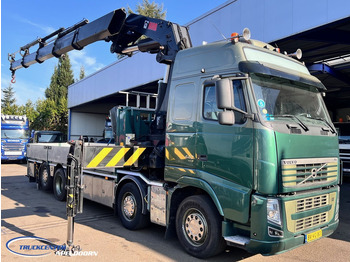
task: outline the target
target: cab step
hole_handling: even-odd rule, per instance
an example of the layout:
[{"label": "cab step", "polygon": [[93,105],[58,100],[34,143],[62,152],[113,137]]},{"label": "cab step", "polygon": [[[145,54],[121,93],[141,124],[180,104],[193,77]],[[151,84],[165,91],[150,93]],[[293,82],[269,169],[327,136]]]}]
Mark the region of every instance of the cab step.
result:
[{"label": "cab step", "polygon": [[225,236],[224,238],[228,245],[232,245],[233,246],[237,245],[244,246],[249,243],[250,239],[251,238],[243,236],[237,235],[233,236]]}]

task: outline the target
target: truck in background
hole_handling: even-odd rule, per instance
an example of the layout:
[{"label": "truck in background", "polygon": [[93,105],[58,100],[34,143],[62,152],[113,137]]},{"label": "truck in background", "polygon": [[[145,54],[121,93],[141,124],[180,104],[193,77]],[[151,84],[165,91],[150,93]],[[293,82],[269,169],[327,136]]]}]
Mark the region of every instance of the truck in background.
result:
[{"label": "truck in background", "polygon": [[9,161],[18,160],[24,162],[26,161],[26,146],[29,141],[30,137],[29,126],[29,121],[25,115],[1,115],[1,161]]},{"label": "truck in background", "polygon": [[[206,258],[222,252],[227,245],[237,246],[253,253],[277,254],[333,234],[339,223],[339,153],[338,138],[320,93],[326,89],[318,79],[310,75],[305,65],[266,43],[250,39],[250,34],[246,29],[242,35],[233,34],[230,39],[193,48],[187,29],[170,22],[133,14],[126,17],[126,11],[120,8],[90,23],[84,22],[21,47],[25,55],[19,60],[12,59],[11,67],[13,71],[85,46],[99,40],[112,41],[111,52],[131,55],[136,51],[155,53],[157,61],[168,66],[164,79],[160,82],[157,97],[158,104],[154,110],[118,105],[111,110],[112,129],[116,145],[105,145],[78,140],[73,143],[51,144],[30,144],[28,148],[28,174],[44,189],[53,188],[56,198],[60,200],[67,196],[68,244],[72,248],[73,217],[82,211],[83,191],[85,197],[114,208],[124,227],[134,230],[147,226],[150,222],[165,226],[168,232],[176,231],[180,243],[187,252],[195,257]],[[29,48],[38,43],[40,48],[31,54]],[[46,40],[57,35],[56,39],[46,44]],[[138,41],[143,34],[149,38]]]},{"label": "truck in background", "polygon": [[43,130],[45,131],[35,131],[31,140],[32,143],[62,143],[67,141],[67,136],[63,133],[59,131],[49,131]]},{"label": "truck in background", "polygon": [[342,163],[343,173],[345,175],[350,175],[350,122],[335,122],[334,125],[337,130],[337,131],[339,138],[339,143],[340,159]]}]

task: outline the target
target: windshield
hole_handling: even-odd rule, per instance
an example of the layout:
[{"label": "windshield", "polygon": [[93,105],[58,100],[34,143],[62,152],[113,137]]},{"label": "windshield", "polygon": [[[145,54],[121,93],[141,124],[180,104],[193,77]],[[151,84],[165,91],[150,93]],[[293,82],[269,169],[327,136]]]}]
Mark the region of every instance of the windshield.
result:
[{"label": "windshield", "polygon": [[272,121],[276,118],[281,118],[285,117],[300,119],[315,119],[329,122],[328,115],[321,96],[316,87],[285,79],[276,77],[257,74],[252,74],[252,81],[256,99],[260,113],[266,121]]},{"label": "windshield", "polygon": [[1,130],[1,138],[4,139],[28,139],[29,137],[29,131],[27,130],[22,129],[20,130]]},{"label": "windshield", "polygon": [[38,143],[48,143],[63,142],[64,138],[63,140],[63,135],[57,134],[40,134],[42,135],[38,136]]}]

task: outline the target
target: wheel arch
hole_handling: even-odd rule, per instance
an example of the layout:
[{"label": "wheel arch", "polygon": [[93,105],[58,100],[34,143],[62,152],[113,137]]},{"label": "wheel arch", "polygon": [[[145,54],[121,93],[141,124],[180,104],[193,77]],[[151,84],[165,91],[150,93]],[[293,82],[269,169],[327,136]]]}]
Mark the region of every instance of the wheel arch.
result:
[{"label": "wheel arch", "polygon": [[142,214],[147,214],[148,210],[147,209],[147,203],[145,199],[148,193],[147,194],[147,189],[148,185],[141,179],[137,177],[129,175],[126,175],[122,177],[122,178],[116,186],[115,191],[114,206],[116,211],[116,209],[118,204],[117,201],[118,195],[122,187],[126,184],[130,182],[135,183],[138,188],[141,194],[142,202]]},{"label": "wheel arch", "polygon": [[[223,209],[217,196],[215,192],[211,186],[205,181],[201,179],[190,177],[182,177],[177,181],[178,183],[177,189],[173,192],[171,201],[173,201],[173,197],[178,198],[178,197],[182,198],[180,202],[186,197],[191,196],[189,195],[207,194],[211,199],[216,207],[218,211],[221,216],[225,216],[224,215]],[[186,196],[184,198],[182,194]]]},{"label": "wheel arch", "polygon": [[64,171],[65,177],[67,176],[67,172],[65,167],[61,164],[57,164],[54,169],[53,176],[55,174],[58,169],[62,169]]}]

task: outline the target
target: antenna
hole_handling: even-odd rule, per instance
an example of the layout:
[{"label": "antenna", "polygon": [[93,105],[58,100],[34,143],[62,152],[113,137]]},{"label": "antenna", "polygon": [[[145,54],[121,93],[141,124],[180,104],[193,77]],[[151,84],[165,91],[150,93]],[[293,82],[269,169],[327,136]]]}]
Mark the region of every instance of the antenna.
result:
[{"label": "antenna", "polygon": [[216,30],[223,38],[224,40],[228,40],[227,39],[225,36],[218,28],[213,22],[212,20],[210,21],[213,26]]}]

